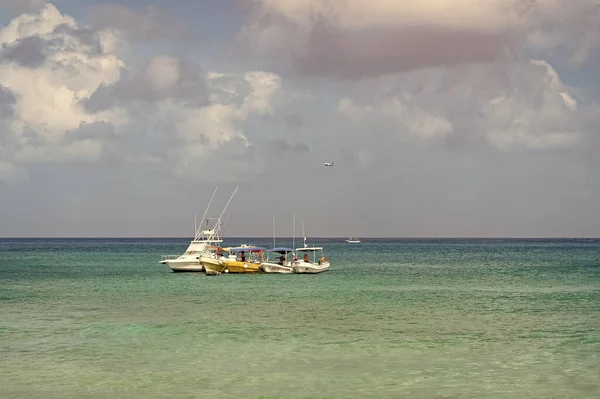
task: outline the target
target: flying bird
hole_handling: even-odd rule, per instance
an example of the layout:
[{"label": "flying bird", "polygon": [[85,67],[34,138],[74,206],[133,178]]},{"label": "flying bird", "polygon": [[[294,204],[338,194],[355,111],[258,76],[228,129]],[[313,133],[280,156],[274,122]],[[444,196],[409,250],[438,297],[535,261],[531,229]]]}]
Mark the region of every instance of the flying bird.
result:
[{"label": "flying bird", "polygon": [[334,162],[326,162],[323,164],[327,167],[332,167],[334,166]]}]

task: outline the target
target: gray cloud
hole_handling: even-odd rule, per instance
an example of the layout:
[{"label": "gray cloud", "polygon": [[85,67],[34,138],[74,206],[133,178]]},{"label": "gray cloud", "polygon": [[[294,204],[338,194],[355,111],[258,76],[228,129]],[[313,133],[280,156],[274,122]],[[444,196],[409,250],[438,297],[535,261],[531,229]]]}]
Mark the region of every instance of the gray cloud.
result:
[{"label": "gray cloud", "polygon": [[378,76],[405,70],[442,65],[453,65],[491,60],[501,55],[512,39],[506,32],[477,35],[467,30],[463,31],[451,29],[424,27],[411,27],[396,29],[376,29],[358,32],[337,30],[320,21],[312,30],[309,36],[306,53],[293,57],[293,68],[300,74],[306,76],[336,76],[346,78],[358,78],[368,76]]},{"label": "gray cloud", "polygon": [[[75,50],[75,46],[85,46],[90,54],[99,54],[103,52],[98,33],[96,30],[81,26],[73,27],[66,24],[60,24],[54,29],[52,38],[49,41],[50,46],[54,48],[60,48],[64,50]],[[72,43],[71,39],[76,39],[77,43]],[[81,51],[78,47],[75,51]],[[69,37],[69,41],[65,39]]]},{"label": "gray cloud", "polygon": [[317,0],[311,3],[281,3],[271,0],[261,0],[250,3],[246,23],[237,38],[237,43],[249,49],[262,57],[266,56],[287,67],[289,71],[303,76],[316,77],[358,78],[382,75],[419,68],[446,65],[454,65],[493,60],[518,45],[515,26],[518,22],[510,3],[490,2],[476,9],[460,4],[451,11],[455,14],[448,14],[448,8],[439,2],[424,0],[423,4],[413,3],[400,3],[388,0],[376,0],[370,3]]},{"label": "gray cloud", "polygon": [[358,78],[378,76],[427,67],[448,66],[492,61],[510,54],[567,54],[577,66],[583,65],[600,48],[600,17],[596,0],[565,0],[545,1],[495,0],[481,2],[474,6],[469,1],[451,2],[424,0],[417,2],[400,2],[396,0],[373,0],[367,3],[339,0],[316,0],[308,2],[283,2],[272,0],[245,1],[248,8],[246,20],[236,39],[240,51],[246,50],[261,60],[271,60],[271,65],[283,68],[291,74],[313,77]]},{"label": "gray cloud", "polygon": [[110,138],[115,136],[115,128],[113,124],[109,122],[96,122],[90,123],[82,122],[78,128],[73,130],[68,131],[65,135],[64,140],[68,142],[73,141],[84,139],[103,139]]},{"label": "gray cloud", "polygon": [[40,10],[43,6],[45,4],[45,0],[0,0],[0,7],[5,7],[12,10],[17,13],[28,12],[36,12]]},{"label": "gray cloud", "polygon": [[287,115],[286,114],[285,121],[287,126],[289,127],[296,128],[300,128],[305,127],[308,123],[304,115],[300,113],[295,112]]},{"label": "gray cloud", "polygon": [[128,39],[143,40],[187,40],[189,36],[184,24],[166,10],[155,6],[149,5],[142,10],[138,10],[114,3],[102,3],[93,6],[91,9],[91,25],[96,29],[104,29],[111,28],[116,29],[124,33]]},{"label": "gray cloud", "polygon": [[13,107],[16,101],[16,99],[14,95],[11,91],[4,87],[0,85],[0,119],[10,117],[13,115],[14,111]]},{"label": "gray cloud", "polygon": [[3,46],[0,55],[0,61],[15,62],[23,66],[31,68],[35,68],[42,64],[46,58],[45,51],[47,44],[45,40],[38,36],[33,36],[29,37],[26,37],[10,45]]},{"label": "gray cloud", "polygon": [[486,144],[501,150],[569,150],[582,147],[590,128],[595,124],[600,113],[597,106],[585,101],[585,96],[577,98],[561,80],[556,72],[547,62],[539,61],[499,60],[489,63],[449,68],[431,69],[393,75],[364,82],[357,91],[358,100],[344,99],[340,102],[339,111],[348,119],[360,125],[374,127],[383,134],[378,136],[391,143],[402,144],[413,139],[423,142],[439,141],[456,150],[467,147],[476,148]]},{"label": "gray cloud", "polygon": [[80,52],[84,47],[89,54],[100,55],[102,51],[100,40],[97,32],[88,28],[76,27],[70,26],[66,24],[58,24],[47,38],[39,35],[28,36],[18,39],[11,43],[0,46],[0,62],[14,62],[22,66],[34,69],[40,67],[45,61],[49,54],[57,53],[55,51],[70,52]]},{"label": "gray cloud", "polygon": [[269,146],[279,153],[281,154],[290,153],[294,153],[301,154],[306,153],[310,150],[307,144],[299,142],[291,143],[285,139],[280,139],[269,142]]},{"label": "gray cloud", "polygon": [[132,74],[122,68],[121,78],[116,84],[100,86],[85,102],[86,109],[91,112],[97,112],[109,108],[114,105],[133,101],[156,102],[169,98],[179,101],[187,106],[200,107],[209,104],[209,91],[202,71],[196,64],[189,60],[163,56],[159,56],[149,60],[141,71]]}]

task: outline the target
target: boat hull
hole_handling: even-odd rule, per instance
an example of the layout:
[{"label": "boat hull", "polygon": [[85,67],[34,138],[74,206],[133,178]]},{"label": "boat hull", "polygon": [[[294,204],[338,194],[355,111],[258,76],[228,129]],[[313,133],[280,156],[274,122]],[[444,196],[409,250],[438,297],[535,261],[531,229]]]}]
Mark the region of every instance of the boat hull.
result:
[{"label": "boat hull", "polygon": [[284,274],[293,273],[293,270],[291,266],[282,265],[275,263],[263,262],[260,266],[260,268],[263,272],[268,273],[277,273]]},{"label": "boat hull", "polygon": [[221,262],[230,273],[260,273],[260,264],[257,263],[228,260],[222,260]]},{"label": "boat hull", "polygon": [[205,273],[207,275],[218,275],[225,271],[226,273],[226,269],[225,265],[220,262],[215,258],[207,258],[203,257],[199,260],[204,267]]},{"label": "boat hull", "polygon": [[204,272],[204,267],[201,263],[197,261],[193,262],[187,261],[189,262],[181,262],[165,261],[164,263],[170,267],[173,272]]},{"label": "boat hull", "polygon": [[320,264],[316,264],[300,261],[302,262],[298,262],[292,266],[294,273],[303,274],[313,274],[320,273],[324,272],[328,270],[330,266],[330,262],[325,262]]}]

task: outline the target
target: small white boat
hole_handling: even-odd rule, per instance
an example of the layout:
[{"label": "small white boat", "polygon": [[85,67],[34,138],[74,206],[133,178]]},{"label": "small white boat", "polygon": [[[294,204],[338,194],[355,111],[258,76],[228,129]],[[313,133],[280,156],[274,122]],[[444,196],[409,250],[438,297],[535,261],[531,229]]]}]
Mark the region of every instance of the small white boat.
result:
[{"label": "small white boat", "polygon": [[[296,248],[296,254],[303,254],[302,258],[294,262],[292,266],[294,273],[314,274],[323,272],[328,270],[330,266],[330,262],[323,253],[323,247],[308,247],[306,243],[306,237],[304,233],[304,226],[302,221],[302,227],[304,239],[304,248]],[[319,257],[317,260],[317,253]]]},{"label": "small white boat", "polygon": [[[296,252],[300,254],[304,253],[303,258],[294,263],[292,267],[294,273],[302,273],[311,274],[320,273],[328,270],[330,266],[330,261],[323,254],[323,247],[311,247],[297,248]],[[317,254],[320,254],[319,259],[317,259]]]},{"label": "small white boat", "polygon": [[358,243],[362,242],[357,238],[355,237],[349,237],[349,238],[345,240],[348,243]]},{"label": "small white boat", "polygon": [[[260,264],[260,268],[263,272],[268,273],[273,273],[288,274],[293,272],[293,262],[287,259],[288,255],[292,253],[294,249],[288,248],[278,247],[266,251],[266,259]],[[270,259],[271,253],[275,259]],[[276,253],[280,255],[277,259]]]}]

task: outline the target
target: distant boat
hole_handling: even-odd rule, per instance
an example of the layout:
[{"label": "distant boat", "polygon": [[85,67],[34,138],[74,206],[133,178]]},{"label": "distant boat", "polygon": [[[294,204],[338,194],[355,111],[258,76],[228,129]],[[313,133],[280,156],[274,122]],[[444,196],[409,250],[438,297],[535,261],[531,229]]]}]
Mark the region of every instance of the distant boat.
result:
[{"label": "distant boat", "polygon": [[345,242],[352,243],[359,243],[361,242],[358,238],[354,237],[350,237],[344,241],[347,241]]}]

